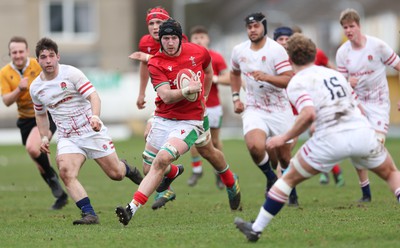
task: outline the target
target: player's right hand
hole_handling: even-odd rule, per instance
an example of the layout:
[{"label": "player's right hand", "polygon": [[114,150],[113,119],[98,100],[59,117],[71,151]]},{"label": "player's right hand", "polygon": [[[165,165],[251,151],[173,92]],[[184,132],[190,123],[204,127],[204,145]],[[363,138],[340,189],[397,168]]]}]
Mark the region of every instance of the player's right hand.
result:
[{"label": "player's right hand", "polygon": [[233,102],[234,104],[234,112],[238,114],[242,113],[244,110],[244,106],[243,102],[239,101],[241,100],[237,100]]},{"label": "player's right hand", "polygon": [[189,88],[189,92],[190,94],[195,93],[201,92],[202,90],[202,83],[199,81],[192,79],[191,79],[188,86],[187,87]]}]

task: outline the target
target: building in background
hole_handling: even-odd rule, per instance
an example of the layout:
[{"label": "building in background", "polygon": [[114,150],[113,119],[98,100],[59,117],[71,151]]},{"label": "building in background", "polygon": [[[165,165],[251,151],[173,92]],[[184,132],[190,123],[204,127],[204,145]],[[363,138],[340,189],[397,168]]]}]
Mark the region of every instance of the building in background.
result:
[{"label": "building in background", "polygon": [[[381,38],[399,52],[399,37],[400,19],[397,15],[400,10],[400,5],[391,0],[372,1],[368,0],[352,0],[330,1],[302,0],[295,1],[287,0],[149,0],[21,0],[7,1],[3,0],[0,4],[0,21],[3,25],[0,37],[0,67],[9,62],[7,45],[11,36],[20,35],[27,38],[32,56],[34,56],[34,46],[41,37],[47,36],[58,42],[62,63],[70,64],[83,69],[102,96],[102,116],[106,122],[125,123],[135,127],[141,125],[153,110],[152,103],[155,93],[149,86],[147,90],[148,102],[146,110],[137,110],[135,103],[139,82],[137,73],[138,64],[128,59],[128,55],[137,49],[139,38],[148,31],[144,19],[147,9],[159,5],[164,6],[173,17],[182,23],[185,34],[192,26],[200,24],[207,27],[213,39],[212,48],[221,52],[228,62],[233,45],[247,39],[243,19],[248,13],[260,11],[267,15],[269,32],[282,25],[289,26],[298,25],[302,27],[303,33],[309,36],[334,60],[334,56],[343,36],[338,20],[341,11],[347,7],[355,8],[364,18],[363,28],[367,33]],[[391,115],[393,124],[400,124],[400,116],[395,105],[400,98],[397,73],[389,78],[393,106]],[[239,117],[233,114],[231,99],[222,97],[225,115],[224,126],[235,127],[242,125]],[[0,128],[15,126],[15,110],[6,107],[0,102]],[[221,87],[221,96],[230,96],[229,87]]]}]

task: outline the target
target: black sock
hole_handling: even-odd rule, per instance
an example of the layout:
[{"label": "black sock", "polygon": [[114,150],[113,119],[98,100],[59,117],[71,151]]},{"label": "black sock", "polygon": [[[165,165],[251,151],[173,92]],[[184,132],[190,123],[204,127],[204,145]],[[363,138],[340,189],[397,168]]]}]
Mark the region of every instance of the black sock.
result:
[{"label": "black sock", "polygon": [[42,152],[39,156],[39,157],[33,159],[41,166],[41,167],[44,171],[44,175],[46,178],[50,178],[55,175],[56,177],[57,175],[53,168],[51,167],[49,159],[47,154],[43,153]]},{"label": "black sock", "polygon": [[44,172],[41,176],[51,189],[54,197],[58,198],[64,194],[64,191],[61,186],[59,182],[58,176],[56,172],[51,166],[47,154],[41,152],[40,156],[34,159],[41,167],[44,171]]},{"label": "black sock", "polygon": [[270,160],[267,161],[267,162],[261,165],[257,165],[267,178],[269,180],[273,180],[277,178],[276,174],[275,174],[270,165]]}]

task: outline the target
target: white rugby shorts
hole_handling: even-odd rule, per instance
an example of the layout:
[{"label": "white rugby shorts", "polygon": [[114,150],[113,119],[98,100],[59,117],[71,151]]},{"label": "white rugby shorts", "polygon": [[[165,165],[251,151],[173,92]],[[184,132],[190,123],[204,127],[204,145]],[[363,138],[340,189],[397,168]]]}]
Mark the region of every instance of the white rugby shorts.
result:
[{"label": "white rugby shorts", "polygon": [[271,137],[285,133],[294,125],[295,117],[291,109],[286,110],[288,111],[281,112],[269,113],[263,110],[259,110],[252,108],[246,108],[242,116],[243,126],[243,131],[244,135],[250,131],[256,129],[260,129],[264,131],[267,135],[267,137]]},{"label": "white rugby shorts", "polygon": [[223,113],[223,109],[221,105],[217,105],[219,106],[209,107],[207,107],[207,110],[209,122],[209,127],[212,128],[221,128],[222,122]]},{"label": "white rugby shorts", "polygon": [[191,120],[176,120],[166,119],[158,116],[154,116],[151,129],[147,137],[146,141],[152,146],[158,150],[171,138],[176,138],[180,139],[186,143],[190,148],[204,131],[203,125],[203,121]]},{"label": "white rugby shorts", "polygon": [[387,105],[380,105],[362,104],[362,106],[364,110],[369,123],[370,123],[373,128],[377,131],[385,134],[388,132],[389,124],[389,111],[387,107],[384,107]]},{"label": "white rugby shorts", "polygon": [[334,165],[349,157],[355,167],[361,169],[370,169],[375,168],[382,164],[387,157],[387,153],[383,145],[379,140],[374,130],[370,127],[365,127],[356,129],[342,131],[330,134],[317,138],[313,136],[303,144],[299,151],[304,160],[312,167],[317,170],[323,172],[330,172]]},{"label": "white rugby shorts", "polygon": [[58,138],[57,145],[57,155],[66,154],[79,153],[90,159],[95,159],[104,157],[109,155],[115,152],[115,148],[113,142],[111,138],[107,133],[107,129],[104,125],[99,132],[94,132],[87,133],[81,136],[75,136],[67,138]]}]

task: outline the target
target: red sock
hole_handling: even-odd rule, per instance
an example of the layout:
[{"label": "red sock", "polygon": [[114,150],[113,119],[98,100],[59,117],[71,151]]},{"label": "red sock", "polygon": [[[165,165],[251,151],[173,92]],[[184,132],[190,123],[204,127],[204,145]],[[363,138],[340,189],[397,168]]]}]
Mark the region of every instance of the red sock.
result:
[{"label": "red sock", "polygon": [[340,164],[336,164],[332,169],[332,173],[335,175],[336,175],[340,174],[341,170],[340,166],[338,165]]},{"label": "red sock", "polygon": [[202,161],[200,160],[198,161],[192,161],[192,167],[197,167],[202,166]]},{"label": "red sock", "polygon": [[140,204],[143,205],[147,202],[148,198],[147,196],[142,193],[138,191],[137,190],[134,194],[133,199]]},{"label": "red sock", "polygon": [[229,169],[224,172],[220,174],[219,175],[221,179],[221,180],[224,184],[226,187],[231,188],[234,184],[235,183],[234,176],[230,169]]},{"label": "red sock", "polygon": [[171,179],[175,178],[177,174],[179,169],[178,168],[176,165],[172,164],[171,163],[170,168],[171,168],[169,173],[166,176],[166,177]]}]

